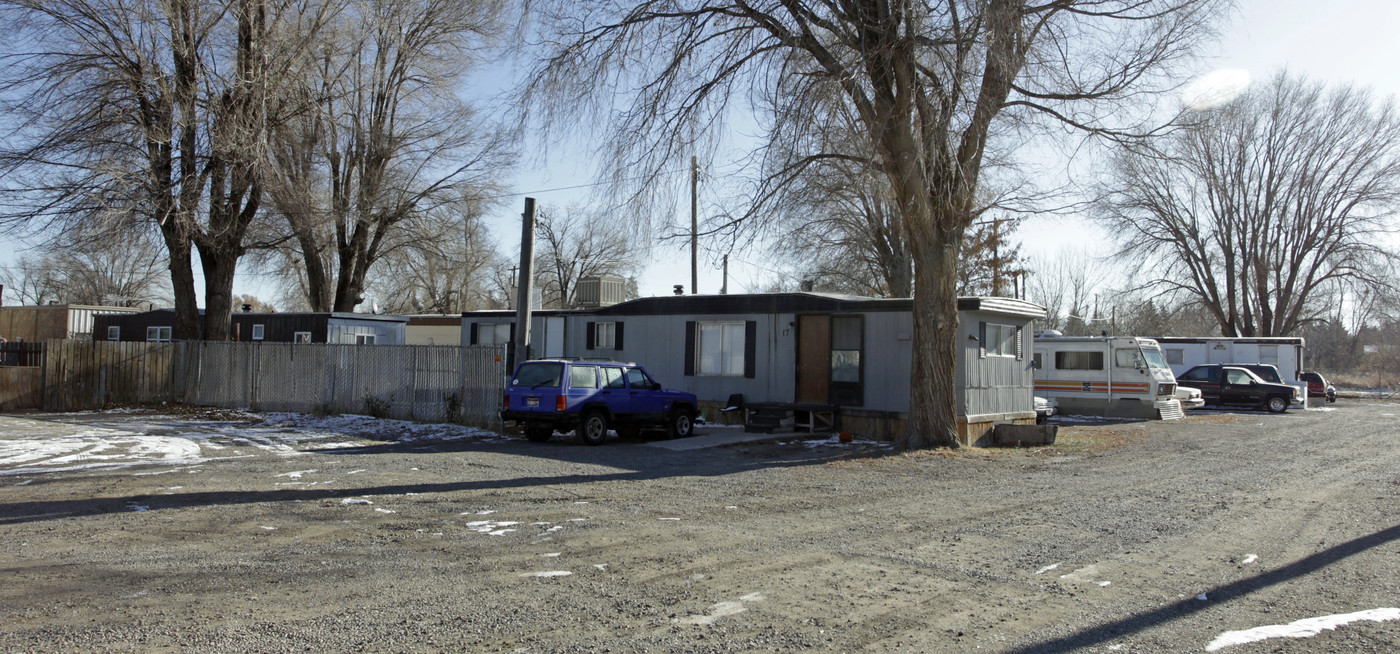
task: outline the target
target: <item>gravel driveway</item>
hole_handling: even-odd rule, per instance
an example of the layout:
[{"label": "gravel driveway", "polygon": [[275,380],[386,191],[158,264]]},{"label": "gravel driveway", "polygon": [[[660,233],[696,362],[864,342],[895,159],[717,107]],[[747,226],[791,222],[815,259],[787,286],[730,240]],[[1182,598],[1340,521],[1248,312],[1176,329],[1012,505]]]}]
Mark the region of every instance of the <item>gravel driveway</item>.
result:
[{"label": "gravel driveway", "polygon": [[0,651],[344,651],[636,652],[833,651],[892,652],[1400,652],[1400,405],[1344,400],[1322,411],[1195,413],[1175,423],[1064,424],[1055,448],[897,454],[881,443],[791,439],[680,451],[614,439],[594,448],[560,436],[546,445],[450,426],[423,427],[356,417],[325,419],[216,412],[170,416],[129,413],[0,415]]}]

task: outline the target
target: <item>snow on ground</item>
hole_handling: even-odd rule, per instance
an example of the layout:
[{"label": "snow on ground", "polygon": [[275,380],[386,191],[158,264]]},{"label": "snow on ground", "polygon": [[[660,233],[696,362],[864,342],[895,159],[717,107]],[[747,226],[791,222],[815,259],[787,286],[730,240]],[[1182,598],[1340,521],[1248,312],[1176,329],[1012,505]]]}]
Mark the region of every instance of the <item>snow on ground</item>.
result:
[{"label": "snow on ground", "polygon": [[[218,420],[203,420],[124,409],[56,415],[38,419],[10,416],[0,422],[0,477],[84,470],[111,470],[150,465],[193,467],[211,460],[242,456],[236,449],[250,448],[290,458],[307,451],[365,446],[366,440],[408,442],[504,439],[496,433],[454,424],[424,424],[354,415],[320,416],[286,413],[261,414],[244,411],[210,412]],[[285,474],[294,480],[311,470]]]},{"label": "snow on ground", "polygon": [[1332,630],[1353,622],[1364,621],[1381,622],[1400,619],[1400,608],[1379,608],[1365,611],[1303,619],[1285,625],[1269,625],[1246,630],[1224,632],[1205,647],[1206,651],[1214,651],[1232,646],[1276,638],[1303,638],[1315,636],[1325,630]]}]

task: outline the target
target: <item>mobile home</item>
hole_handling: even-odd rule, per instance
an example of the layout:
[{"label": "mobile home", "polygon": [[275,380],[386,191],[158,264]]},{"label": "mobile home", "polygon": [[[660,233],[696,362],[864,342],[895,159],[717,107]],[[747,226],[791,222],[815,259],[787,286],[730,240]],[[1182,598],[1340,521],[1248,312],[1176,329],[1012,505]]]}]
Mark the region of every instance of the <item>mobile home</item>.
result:
[{"label": "mobile home", "polygon": [[1034,344],[1035,391],[1037,395],[1055,400],[1060,413],[1146,419],[1178,419],[1184,415],[1179,401],[1175,398],[1176,380],[1155,340],[1136,337],[1069,337],[1038,334]]},{"label": "mobile home", "polygon": [[[534,312],[532,319],[532,358],[566,357],[607,358],[640,363],[664,385],[696,394],[708,419],[718,421],[731,396],[742,396],[744,403],[823,407],[840,423],[840,429],[879,439],[890,439],[904,426],[909,408],[913,329],[912,300],[806,293],[675,296],[645,298],[587,310]],[[1034,423],[1033,380],[1029,357],[1033,321],[1045,315],[1043,307],[1011,298],[966,297],[958,299],[959,329],[954,395],[964,444],[987,444],[995,423]],[[516,338],[515,312],[482,311],[463,314],[464,343],[507,345]]]},{"label": "mobile home", "polygon": [[1293,384],[1299,380],[1299,375],[1306,369],[1304,362],[1305,340],[1299,337],[1160,337],[1156,339],[1167,362],[1174,374],[1180,374],[1197,365],[1217,363],[1254,363],[1275,365],[1286,383]]}]

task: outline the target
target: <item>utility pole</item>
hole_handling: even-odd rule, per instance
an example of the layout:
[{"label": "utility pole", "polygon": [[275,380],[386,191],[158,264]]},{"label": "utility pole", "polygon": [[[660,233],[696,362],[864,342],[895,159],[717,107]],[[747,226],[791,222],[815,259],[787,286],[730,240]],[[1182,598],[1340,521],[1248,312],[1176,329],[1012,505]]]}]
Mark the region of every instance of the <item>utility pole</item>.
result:
[{"label": "utility pole", "polygon": [[697,198],[698,176],[698,166],[696,156],[692,154],[691,179],[691,294],[698,294],[698,202]]},{"label": "utility pole", "polygon": [[723,257],[723,262],[722,285],[720,293],[723,295],[727,293],[728,262],[728,256],[726,253]]},{"label": "utility pole", "polygon": [[[532,310],[534,239],[536,229],[535,198],[526,197],[524,206],[520,260],[520,273],[517,284],[516,338],[514,343],[515,351],[515,363],[520,363],[528,360],[531,331],[530,327]],[[513,370],[507,370],[508,374],[513,374]]]},{"label": "utility pole", "polygon": [[1000,238],[999,233],[999,227],[1001,223],[1001,219],[993,219],[992,226],[992,235],[991,239],[992,251],[991,263],[992,269],[992,281],[991,296],[998,296],[1000,292],[1001,281],[1000,270],[1002,264],[999,253]]}]

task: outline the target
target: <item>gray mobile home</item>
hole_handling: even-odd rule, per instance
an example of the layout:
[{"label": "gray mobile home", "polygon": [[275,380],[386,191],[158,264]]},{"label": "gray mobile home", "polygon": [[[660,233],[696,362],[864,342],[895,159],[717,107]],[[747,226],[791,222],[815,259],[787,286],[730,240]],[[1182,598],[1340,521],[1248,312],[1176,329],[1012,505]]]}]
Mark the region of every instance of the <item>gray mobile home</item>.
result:
[{"label": "gray mobile home", "polygon": [[[731,395],[742,395],[745,403],[828,405],[838,414],[842,430],[888,440],[902,428],[908,411],[912,346],[912,301],[809,293],[673,296],[645,298],[590,310],[536,312],[532,319],[532,357],[608,358],[642,363],[663,385],[696,393],[710,421],[716,421]],[[1040,306],[1008,298],[967,297],[959,300],[960,332],[955,395],[966,444],[984,443],[994,423],[1033,423],[1032,321],[1045,315]],[[464,344],[502,344],[514,342],[514,312],[491,311],[463,313]]]},{"label": "gray mobile home", "polygon": [[1277,367],[1284,381],[1290,383],[1297,382],[1301,373],[1305,370],[1304,354],[1306,349],[1305,340],[1300,337],[1156,337],[1158,342],[1173,373],[1178,375],[1197,365],[1216,363],[1250,363],[1271,364]]}]

